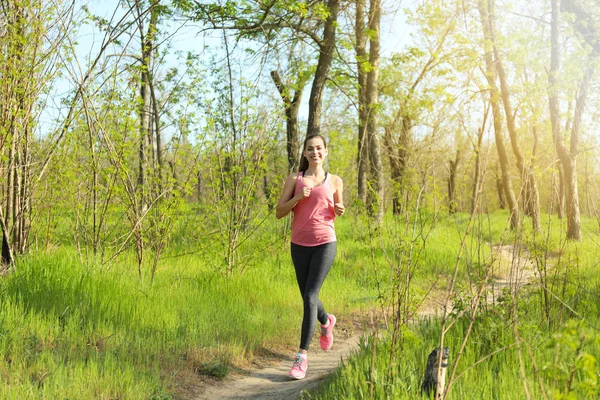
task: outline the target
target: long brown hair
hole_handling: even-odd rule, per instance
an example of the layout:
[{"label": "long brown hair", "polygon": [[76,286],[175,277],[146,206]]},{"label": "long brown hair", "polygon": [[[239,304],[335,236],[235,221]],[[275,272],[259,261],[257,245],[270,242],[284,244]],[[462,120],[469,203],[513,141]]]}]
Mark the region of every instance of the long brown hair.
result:
[{"label": "long brown hair", "polygon": [[318,134],[311,134],[306,137],[302,148],[302,153],[299,167],[298,171],[303,173],[307,170],[309,166],[308,160],[303,154],[306,149],[307,142],[312,139],[316,138],[320,138],[322,141],[325,148],[327,148],[327,144],[325,139],[322,135]]}]

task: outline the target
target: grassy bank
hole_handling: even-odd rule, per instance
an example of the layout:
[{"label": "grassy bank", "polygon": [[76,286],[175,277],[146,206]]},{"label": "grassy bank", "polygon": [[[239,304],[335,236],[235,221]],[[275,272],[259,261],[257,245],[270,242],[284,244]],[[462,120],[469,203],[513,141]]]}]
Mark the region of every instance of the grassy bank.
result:
[{"label": "grassy bank", "polygon": [[[597,357],[600,353],[600,277],[598,273],[599,257],[597,222],[593,220],[584,221],[585,239],[581,242],[565,242],[560,220],[547,219],[544,233],[534,235],[526,229],[515,235],[504,235],[505,240],[525,245],[530,251],[524,254],[539,273],[530,285],[520,292],[511,294],[508,290],[492,304],[484,304],[476,315],[469,311],[463,315],[459,315],[462,306],[473,298],[475,292],[464,279],[458,286],[454,304],[457,308],[450,319],[456,323],[447,331],[444,343],[450,350],[450,364],[447,370],[447,386],[450,386],[449,398],[464,399],[591,399],[600,396],[600,365]],[[304,398],[317,399],[405,399],[420,398],[422,381],[428,354],[432,349],[439,347],[442,323],[439,319],[431,319],[416,325],[402,325],[399,345],[392,349],[391,331],[384,332],[379,338],[367,337],[362,344],[360,352],[350,359],[330,377],[327,383],[314,392],[305,394]],[[477,273],[469,279],[477,284]],[[459,355],[463,342],[467,344]],[[472,321],[472,331],[467,330]]]},{"label": "grassy bank", "polygon": [[[221,377],[237,366],[246,366],[254,357],[272,349],[293,352],[298,342],[301,314],[301,305],[290,259],[285,221],[267,220],[253,237],[241,246],[240,254],[252,256],[226,278],[223,266],[223,238],[216,234],[201,234],[216,231],[184,219],[159,264],[154,281],[150,282],[147,265],[141,279],[133,255],[125,253],[108,264],[80,257],[68,239],[56,250],[34,253],[20,259],[14,271],[0,279],[0,383],[0,399],[81,398],[175,399],[186,396],[180,384],[183,377],[202,375]],[[458,276],[465,287],[483,271],[493,243],[512,240],[505,232],[506,214],[498,213],[470,223],[467,216],[442,217],[424,212],[415,222],[389,217],[383,228],[376,228],[356,216],[348,215],[336,222],[339,243],[337,259],[321,293],[327,307],[341,317],[366,309],[392,310],[397,304],[399,282],[409,271],[410,281],[405,308],[413,311],[432,287],[442,290],[447,287],[455,265],[459,267]],[[401,352],[393,361],[393,372],[388,379],[389,361],[384,342],[379,343],[376,372],[363,368],[371,363],[370,342],[365,341],[365,351],[340,372],[340,378],[365,383],[375,373],[379,379],[374,387],[382,393],[413,393],[420,379],[422,359],[436,344],[436,320],[404,332]],[[331,396],[347,393],[348,398],[368,396],[368,387],[359,386],[352,392],[340,391],[353,385],[332,383]],[[472,230],[465,243],[460,261],[456,262],[464,233],[469,225]],[[447,340],[453,348],[462,336],[458,327]],[[499,321],[496,326],[506,338],[499,343],[508,343],[511,335]],[[490,336],[489,343],[496,343],[492,327],[481,330]],[[482,314],[481,318],[495,327],[496,319]],[[474,354],[463,362],[468,365],[478,357]]]},{"label": "grassy bank", "polygon": [[[74,248],[64,244],[57,250],[32,254],[21,258],[13,271],[0,279],[0,399],[70,398],[75,399],[107,398],[154,399],[179,398],[178,383],[181,374],[196,374],[222,377],[235,365],[245,366],[257,354],[272,348],[293,350],[298,343],[301,307],[287,243],[266,231],[279,229],[274,221],[257,240],[256,246],[272,243],[254,262],[227,278],[219,267],[218,254],[200,249],[211,248],[210,237],[193,249],[188,244],[173,248],[161,261],[153,283],[146,274],[140,280],[134,257],[128,254],[107,265],[80,259]],[[376,294],[365,289],[364,267],[344,247],[322,293],[330,309],[343,315],[368,306]],[[351,226],[340,223],[340,230],[351,232]]]}]

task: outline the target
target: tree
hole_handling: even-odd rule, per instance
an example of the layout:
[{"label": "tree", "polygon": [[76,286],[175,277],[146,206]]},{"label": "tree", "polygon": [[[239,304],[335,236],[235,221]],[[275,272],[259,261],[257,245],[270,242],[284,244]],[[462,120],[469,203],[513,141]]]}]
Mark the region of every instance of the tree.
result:
[{"label": "tree", "polygon": [[448,209],[450,214],[454,214],[457,210],[457,204],[455,192],[456,188],[456,175],[461,158],[461,151],[459,147],[455,154],[455,158],[448,161],[449,165],[448,191]]},{"label": "tree", "polygon": [[[529,165],[524,156],[520,145],[516,126],[513,108],[511,104],[511,95],[507,79],[507,74],[502,61],[498,47],[496,35],[495,12],[495,5],[494,0],[487,0],[487,20],[483,23],[487,25],[486,29],[488,38],[491,42],[495,72],[500,82],[500,95],[504,109],[504,113],[511,146],[516,159],[517,166],[522,178],[524,187],[523,192],[525,213],[531,217],[534,231],[541,231],[539,197],[537,180],[532,167]],[[486,5],[482,3],[481,7],[485,7]]]},{"label": "tree", "polygon": [[358,86],[357,90],[358,98],[358,140],[357,163],[358,167],[357,180],[357,195],[359,200],[366,205],[367,185],[366,181],[368,165],[368,142],[365,138],[366,128],[366,123],[369,113],[366,96],[368,63],[367,59],[365,25],[365,0],[356,0],[355,28],[355,47],[357,66],[357,82]]},{"label": "tree", "polygon": [[323,95],[325,84],[328,79],[336,43],[335,35],[336,37],[337,21],[340,4],[340,0],[328,0],[327,5],[328,15],[325,21],[322,40],[318,42],[320,52],[311,90],[309,101],[309,110],[307,128],[307,136],[321,133],[321,118],[323,99]]},{"label": "tree", "polygon": [[370,0],[369,17],[369,62],[370,66],[367,74],[366,81],[365,106],[367,115],[366,126],[366,135],[363,135],[363,140],[368,143],[367,147],[369,159],[369,172],[367,182],[367,208],[370,215],[374,217],[377,222],[382,223],[384,211],[383,204],[384,196],[383,177],[383,170],[378,130],[379,94],[380,44],[380,36],[381,4],[380,0]]},{"label": "tree", "polygon": [[[159,132],[159,122],[154,126],[158,129],[152,129],[154,120],[159,118],[159,114],[156,108],[156,101],[153,101],[152,91],[153,83],[152,66],[159,13],[159,0],[152,0],[148,8],[142,9],[141,0],[135,0],[135,8],[137,12],[136,20],[140,37],[141,51],[139,70],[139,100],[138,107],[139,129],[139,146],[138,163],[139,167],[137,183],[137,205],[135,214],[132,218],[136,240],[136,251],[138,262],[138,269],[141,277],[144,254],[144,242],[141,221],[148,210],[148,206],[151,201],[149,191],[150,186],[148,169],[153,163],[154,147],[153,132]],[[145,16],[149,13],[150,17],[147,28],[144,27]],[[157,139],[156,148],[160,150],[160,144]]]},{"label": "tree", "polygon": [[[5,176],[4,199],[0,205],[0,225],[2,229],[2,261],[5,266],[11,264],[15,254],[23,253],[27,249],[34,204],[34,194],[36,185],[51,154],[44,156],[36,145],[34,138],[39,126],[40,109],[44,106],[42,96],[47,92],[56,78],[66,38],[72,28],[72,4],[61,2],[25,1],[2,1],[0,5],[0,19],[2,23],[2,33],[0,37],[0,154],[2,158],[2,172]],[[33,163],[35,158],[43,159],[41,163]]]},{"label": "tree", "polygon": [[433,108],[436,102],[452,101],[445,88],[452,85],[449,81],[443,79],[446,69],[445,65],[449,65],[461,59],[448,43],[456,23],[458,12],[451,4],[444,10],[426,3],[413,17],[423,27],[423,47],[412,46],[402,52],[395,53],[391,60],[391,65],[387,66],[382,84],[381,91],[385,96],[386,117],[383,122],[384,130],[384,143],[390,167],[392,208],[395,215],[401,213],[402,193],[406,185],[407,172],[414,143],[414,128],[425,111]]},{"label": "tree", "polygon": [[483,182],[482,159],[481,155],[483,147],[483,138],[486,127],[489,114],[489,103],[484,100],[484,106],[485,110],[483,116],[481,127],[477,129],[477,140],[473,144],[475,156],[475,160],[473,170],[473,184],[472,189],[470,210],[473,214],[477,208],[477,203]]},{"label": "tree", "polygon": [[[600,47],[599,30],[594,19],[583,3],[576,0],[565,0],[559,4],[559,0],[551,0],[551,64],[548,79],[549,103],[553,138],[562,169],[565,188],[565,198],[567,217],[567,238],[574,240],[581,240],[581,227],[577,172],[577,161],[581,131],[581,123],[593,77],[595,62],[600,54]],[[575,14],[575,30],[581,34],[585,43],[591,48],[587,57],[585,70],[579,84],[572,125],[570,132],[570,144],[568,149],[565,143],[565,139],[561,130],[559,96],[560,52],[560,8]]]},{"label": "tree", "polygon": [[271,72],[271,77],[279,92],[283,102],[286,119],[286,147],[289,173],[298,169],[300,148],[299,139],[298,112],[301,104],[302,94],[308,77],[307,74],[299,73],[294,85],[285,85],[276,69]]},{"label": "tree", "polygon": [[[239,2],[231,1],[225,6],[217,2],[202,4],[185,0],[175,0],[174,5],[187,17],[205,24],[204,30],[230,30],[236,32],[238,39],[248,39],[262,41],[269,43],[275,40],[279,32],[290,31],[309,39],[315,44],[318,51],[318,59],[310,91],[307,130],[307,135],[321,134],[321,118],[324,89],[328,79],[336,45],[336,31],[338,27],[338,16],[340,8],[340,0],[319,1],[309,4],[286,1],[274,1],[267,3],[260,1]],[[292,164],[292,157],[290,153],[294,151],[295,144],[293,139],[295,126],[294,115],[294,97],[299,105],[301,87],[309,78],[301,73],[296,80],[295,94],[291,97],[290,88],[283,84],[282,80],[272,74],[272,78],[284,102],[284,109],[288,118],[287,129],[293,140],[288,140],[288,166]],[[322,36],[317,32],[322,31]]]},{"label": "tree", "polygon": [[499,159],[503,191],[509,207],[510,215],[509,219],[511,228],[516,229],[519,225],[519,212],[518,203],[512,185],[510,177],[508,155],[506,150],[502,128],[502,117],[500,105],[500,92],[497,86],[497,69],[493,57],[493,39],[487,0],[479,0],[478,6],[481,19],[481,23],[483,27],[485,52],[484,56],[486,68],[485,73],[489,86],[489,94],[492,111],[495,141]]}]

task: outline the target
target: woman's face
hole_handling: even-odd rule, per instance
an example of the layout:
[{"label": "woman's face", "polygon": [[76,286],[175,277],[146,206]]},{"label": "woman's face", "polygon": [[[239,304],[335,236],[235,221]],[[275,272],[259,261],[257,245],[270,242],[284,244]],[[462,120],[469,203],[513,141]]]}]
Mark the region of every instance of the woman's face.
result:
[{"label": "woman's face", "polygon": [[304,156],[306,157],[310,164],[318,164],[322,163],[325,159],[328,153],[323,140],[319,137],[309,139],[306,143],[306,146],[304,152]]}]

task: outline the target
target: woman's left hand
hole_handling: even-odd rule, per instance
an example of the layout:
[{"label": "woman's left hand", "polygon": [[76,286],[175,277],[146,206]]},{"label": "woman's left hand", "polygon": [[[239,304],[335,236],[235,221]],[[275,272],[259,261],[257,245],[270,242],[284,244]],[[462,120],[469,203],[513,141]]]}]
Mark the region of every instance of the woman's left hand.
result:
[{"label": "woman's left hand", "polygon": [[344,214],[345,210],[343,203],[336,203],[334,206],[334,212],[337,216],[341,216]]}]

